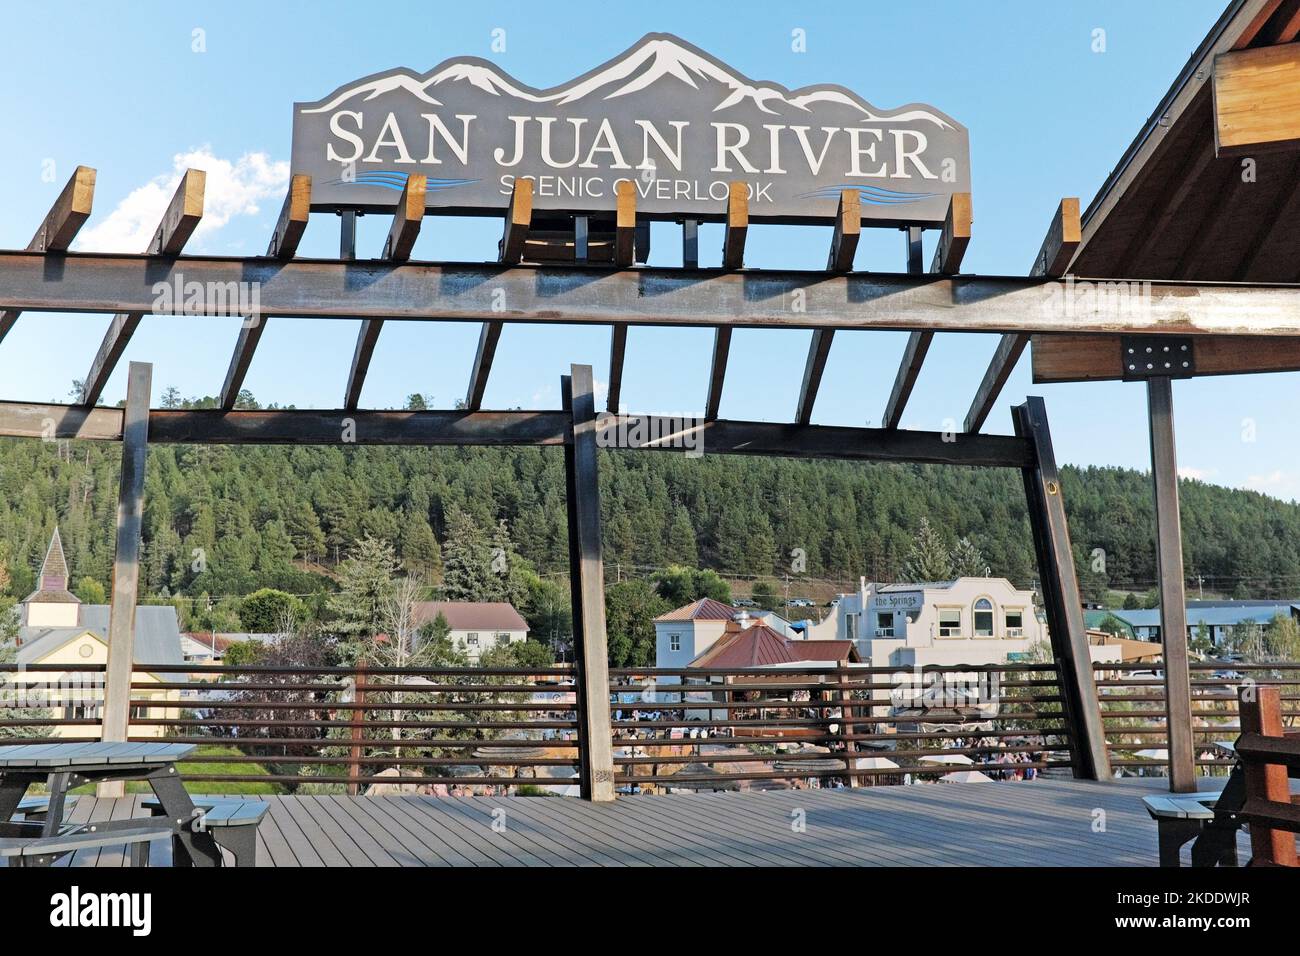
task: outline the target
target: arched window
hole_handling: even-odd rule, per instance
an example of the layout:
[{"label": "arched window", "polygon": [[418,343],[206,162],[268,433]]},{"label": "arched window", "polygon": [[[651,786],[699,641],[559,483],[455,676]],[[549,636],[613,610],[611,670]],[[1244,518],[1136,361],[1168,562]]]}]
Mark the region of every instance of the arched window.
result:
[{"label": "arched window", "polygon": [[976,600],[973,606],[973,613],[974,633],[976,638],[985,637],[992,637],[994,633],[994,609],[993,604],[988,598],[981,598]]}]

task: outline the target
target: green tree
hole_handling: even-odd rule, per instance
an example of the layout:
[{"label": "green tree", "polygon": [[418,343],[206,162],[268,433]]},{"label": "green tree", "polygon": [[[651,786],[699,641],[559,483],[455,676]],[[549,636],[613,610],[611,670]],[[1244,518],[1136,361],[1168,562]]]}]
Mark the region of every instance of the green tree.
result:
[{"label": "green tree", "polygon": [[444,597],[450,601],[484,601],[494,588],[493,554],[487,537],[471,517],[458,507],[452,505],[447,514],[447,536],[443,550],[443,578],[441,589]]},{"label": "green tree", "polygon": [[779,606],[781,598],[778,594],[775,585],[769,580],[760,580],[755,582],[752,589],[751,598],[759,607],[768,610],[774,610]]},{"label": "green tree", "polygon": [[958,539],[951,552],[951,568],[953,577],[988,577],[992,571],[980,550],[968,537],[963,536]]},{"label": "green tree", "polygon": [[104,587],[98,580],[88,577],[82,577],[73,592],[85,605],[102,605],[107,603],[107,595]]},{"label": "green tree", "polygon": [[609,664],[615,667],[638,667],[653,664],[655,659],[655,634],[654,619],[672,609],[672,605],[658,594],[648,582],[641,580],[627,580],[607,586],[605,593],[606,624],[608,639]]},{"label": "green tree", "polygon": [[240,604],[239,617],[245,630],[256,633],[282,633],[294,630],[306,620],[306,608],[302,601],[294,595],[271,588],[262,588],[246,596]]},{"label": "green tree", "polygon": [[400,567],[393,546],[387,541],[365,536],[349,559],[341,565],[339,573],[339,593],[330,597],[330,608],[336,618],[330,626],[335,633],[350,639],[372,638],[383,631],[386,608],[395,588],[395,578]]},{"label": "green tree", "polygon": [[685,605],[706,597],[726,603],[731,603],[731,593],[729,585],[714,570],[690,568],[679,566],[670,566],[659,574],[656,580],[656,590],[673,608]]},{"label": "green tree", "polygon": [[923,516],[902,569],[903,577],[910,582],[936,582],[950,579],[953,575],[952,554],[939,533],[931,527],[928,519]]}]

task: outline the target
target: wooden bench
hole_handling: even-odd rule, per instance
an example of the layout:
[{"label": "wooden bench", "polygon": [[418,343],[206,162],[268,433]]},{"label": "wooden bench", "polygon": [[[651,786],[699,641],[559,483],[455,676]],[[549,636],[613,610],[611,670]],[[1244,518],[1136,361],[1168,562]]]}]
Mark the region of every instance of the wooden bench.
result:
[{"label": "wooden bench", "polygon": [[1276,686],[1243,687],[1240,693],[1241,734],[1236,743],[1237,763],[1245,782],[1244,801],[1238,815],[1250,827],[1253,866],[1300,866],[1297,856],[1296,833],[1300,832],[1300,809],[1291,793],[1289,777],[1300,777],[1300,735],[1284,732],[1280,688]]},{"label": "wooden bench", "polygon": [[0,856],[12,867],[50,866],[62,856],[81,850],[123,845],[130,846],[131,867],[148,866],[150,841],[172,837],[173,832],[170,826],[142,823],[136,826],[99,830],[80,830],[63,835],[30,839],[0,839]]},{"label": "wooden bench", "polygon": [[[1153,795],[1144,797],[1143,802],[1149,814],[1157,823],[1158,831],[1159,865],[1163,867],[1180,867],[1180,855],[1182,847],[1189,842],[1198,838],[1206,825],[1215,819],[1215,805],[1221,794],[1217,792],[1204,792],[1195,794]],[[1235,845],[1228,865],[1236,865]]]},{"label": "wooden bench", "polygon": [[[210,833],[219,845],[234,855],[236,867],[251,867],[256,865],[256,830],[262,819],[269,810],[270,805],[266,802],[216,797],[197,796],[192,798],[196,808],[202,811],[202,827]],[[163,812],[160,802],[155,798],[147,798],[140,804],[155,816],[160,816]]]}]

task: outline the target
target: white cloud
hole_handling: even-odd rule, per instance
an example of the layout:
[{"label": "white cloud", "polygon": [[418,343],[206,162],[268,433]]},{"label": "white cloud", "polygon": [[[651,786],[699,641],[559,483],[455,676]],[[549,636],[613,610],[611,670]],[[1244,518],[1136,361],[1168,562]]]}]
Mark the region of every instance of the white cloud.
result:
[{"label": "white cloud", "polygon": [[1180,478],[1200,481],[1204,482],[1208,481],[1213,477],[1218,474],[1218,469],[1214,468],[1200,468],[1189,466],[1180,466],[1178,470]]},{"label": "white cloud", "polygon": [[185,171],[191,167],[207,172],[205,190],[204,215],[189,245],[196,248],[235,217],[259,215],[261,201],[282,196],[287,188],[289,177],[289,162],[272,160],[263,152],[248,153],[233,161],[216,156],[208,145],[190,152],[174,155],[172,172],[158,175],[126,196],[108,216],[81,232],[75,248],[83,251],[139,253],[145,250]]}]

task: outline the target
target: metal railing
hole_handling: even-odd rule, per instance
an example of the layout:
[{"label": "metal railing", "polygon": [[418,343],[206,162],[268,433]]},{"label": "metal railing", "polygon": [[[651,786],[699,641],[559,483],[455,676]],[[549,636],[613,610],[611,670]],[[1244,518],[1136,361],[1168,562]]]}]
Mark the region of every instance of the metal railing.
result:
[{"label": "metal railing", "polygon": [[995,779],[1030,776],[1049,770],[1069,772],[1072,765],[1057,671],[1052,663],[932,667],[910,670],[853,666],[725,669],[612,669],[614,778],[621,792],[892,784],[978,772]]},{"label": "metal railing", "polygon": [[[1168,764],[1168,719],[1163,672],[1160,664],[1123,664],[1095,663],[1094,674],[1112,767],[1125,772],[1164,775]],[[1241,731],[1238,692],[1244,686],[1275,686],[1280,689],[1284,720],[1294,727],[1300,722],[1300,662],[1252,663],[1195,663],[1190,664],[1191,680],[1193,737],[1197,766],[1210,774],[1227,773],[1235,759],[1230,748],[1221,745],[1232,742]]]}]

